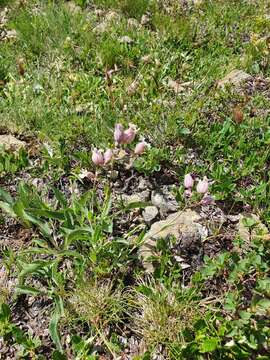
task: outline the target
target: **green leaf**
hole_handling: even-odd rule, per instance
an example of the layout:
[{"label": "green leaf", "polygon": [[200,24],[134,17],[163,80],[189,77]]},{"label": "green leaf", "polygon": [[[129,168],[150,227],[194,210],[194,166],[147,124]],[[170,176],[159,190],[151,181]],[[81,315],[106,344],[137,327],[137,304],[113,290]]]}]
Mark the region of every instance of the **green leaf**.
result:
[{"label": "green leaf", "polygon": [[21,285],[16,287],[16,294],[19,295],[25,294],[26,295],[36,296],[39,295],[44,294],[43,292],[37,289],[32,287],[26,286]]},{"label": "green leaf", "polygon": [[41,232],[45,237],[50,238],[51,236],[52,231],[48,224],[49,223],[44,222],[25,212],[24,216],[26,220],[27,220],[35,225],[39,228]]},{"label": "green leaf", "polygon": [[60,319],[63,314],[63,303],[61,297],[58,296],[55,298],[56,304],[55,310],[53,314],[49,325],[49,329],[50,335],[53,341],[56,346],[57,350],[62,353],[62,346],[60,338],[58,331],[58,323]]},{"label": "green leaf", "polygon": [[204,340],[202,344],[200,346],[200,351],[201,353],[205,353],[214,351],[218,347],[219,343],[219,338],[209,338],[205,340]]},{"label": "green leaf", "polygon": [[1,209],[12,217],[16,218],[17,216],[13,209],[13,206],[5,202],[0,201],[0,207]]},{"label": "green leaf", "polygon": [[38,270],[39,270],[48,266],[51,262],[49,261],[37,261],[29,264],[25,264],[23,269],[20,273],[19,276],[19,278],[24,279],[26,275],[38,272]]},{"label": "green leaf", "polygon": [[268,299],[264,298],[266,299],[262,299],[257,302],[256,307],[257,308],[266,309],[266,310],[268,309],[269,311],[270,307],[270,299]]},{"label": "green leaf", "polygon": [[67,360],[67,359],[66,355],[65,355],[57,350],[56,349],[53,353],[52,358],[54,360]]},{"label": "green leaf", "polygon": [[64,246],[64,250],[67,250],[70,245],[73,241],[86,239],[87,237],[92,236],[92,228],[88,227],[83,227],[85,228],[81,228],[70,231],[69,232],[65,239]]},{"label": "green leaf", "polygon": [[127,210],[135,209],[140,208],[144,208],[148,206],[149,204],[148,202],[138,201],[134,201],[136,202],[132,202],[126,205],[125,208]]},{"label": "green leaf", "polygon": [[245,320],[249,320],[252,314],[250,312],[246,311],[239,311],[239,316],[240,314],[241,319]]},{"label": "green leaf", "polygon": [[184,135],[188,135],[192,132],[187,128],[185,127],[182,127],[178,129],[179,134]]},{"label": "green leaf", "polygon": [[101,215],[102,220],[103,219],[108,216],[111,209],[112,200],[111,197],[110,190],[111,189],[107,188],[105,190],[105,198]]},{"label": "green leaf", "polygon": [[245,217],[243,220],[244,225],[249,228],[250,228],[254,226],[259,222],[253,218],[249,217]]},{"label": "green leaf", "polygon": [[45,217],[49,219],[64,220],[65,220],[65,215],[64,211],[56,211],[45,209],[36,209],[30,208],[32,209],[27,209],[27,213],[36,216]]},{"label": "green leaf", "polygon": [[8,305],[3,303],[1,306],[0,319],[2,321],[6,320],[5,321],[9,320],[11,316],[11,312],[9,307]]},{"label": "green leaf", "polygon": [[18,200],[14,203],[13,208],[13,209],[16,214],[24,223],[26,227],[30,227],[30,223],[29,219],[27,219],[23,202],[20,200]]},{"label": "green leaf", "polygon": [[67,206],[67,201],[63,193],[58,189],[54,187],[52,187],[52,189],[56,198],[60,205],[61,204],[65,209]]},{"label": "green leaf", "polygon": [[4,190],[5,189],[0,188],[0,200],[4,202],[10,204],[8,205],[12,205],[14,201],[10,194]]},{"label": "green leaf", "polygon": [[60,319],[60,315],[56,312],[54,312],[51,319],[49,326],[49,330],[52,340],[56,346],[59,351],[62,351],[62,345],[60,339],[60,337],[58,331],[58,323]]}]

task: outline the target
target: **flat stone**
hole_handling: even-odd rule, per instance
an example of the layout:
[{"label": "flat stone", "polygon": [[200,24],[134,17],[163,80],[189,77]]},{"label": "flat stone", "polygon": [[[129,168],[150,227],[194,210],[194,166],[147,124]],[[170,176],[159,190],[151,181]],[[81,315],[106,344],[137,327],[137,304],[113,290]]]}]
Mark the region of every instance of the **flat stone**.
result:
[{"label": "flat stone", "polygon": [[235,69],[228,74],[221,80],[218,82],[218,86],[219,88],[223,88],[227,85],[232,85],[236,87],[238,87],[243,83],[244,83],[253,79],[253,77],[249,74],[243,71],[244,70],[239,70]]},{"label": "flat stone", "polygon": [[147,206],[144,210],[142,214],[143,216],[143,218],[146,223],[146,224],[150,224],[158,215],[159,212],[157,207],[153,206]]},{"label": "flat stone", "polygon": [[185,211],[180,211],[169,215],[165,220],[156,222],[152,225],[149,231],[144,235],[144,242],[140,250],[140,256],[144,266],[147,271],[152,272],[153,268],[152,264],[148,259],[154,254],[154,250],[158,239],[165,239],[173,237],[180,246],[184,248],[189,248],[193,246],[200,246],[201,242],[207,237],[207,229],[198,222],[201,218],[199,214],[192,210],[189,209]]},{"label": "flat stone", "polygon": [[0,147],[4,147],[5,150],[12,150],[17,151],[20,149],[25,147],[26,145],[26,143],[17,139],[12,135],[0,135]]}]

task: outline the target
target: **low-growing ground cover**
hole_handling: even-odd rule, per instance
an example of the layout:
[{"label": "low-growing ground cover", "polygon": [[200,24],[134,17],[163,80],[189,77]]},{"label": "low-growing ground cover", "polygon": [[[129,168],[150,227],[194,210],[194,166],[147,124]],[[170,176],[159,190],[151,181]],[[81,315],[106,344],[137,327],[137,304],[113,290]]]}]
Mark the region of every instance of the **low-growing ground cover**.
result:
[{"label": "low-growing ground cover", "polygon": [[269,359],[269,319],[270,297],[269,261],[269,223],[270,81],[269,54],[270,6],[267,0],[169,1],[150,0],[0,1],[0,278],[0,358],[59,359]]}]

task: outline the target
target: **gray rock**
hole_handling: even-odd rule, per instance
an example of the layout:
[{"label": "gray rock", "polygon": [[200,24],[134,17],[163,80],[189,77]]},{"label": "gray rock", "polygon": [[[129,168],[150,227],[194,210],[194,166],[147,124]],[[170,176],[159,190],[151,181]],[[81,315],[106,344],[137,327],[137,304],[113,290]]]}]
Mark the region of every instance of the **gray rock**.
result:
[{"label": "gray rock", "polygon": [[65,6],[68,11],[75,13],[80,13],[82,10],[83,9],[79,6],[73,1],[69,1],[65,3]]},{"label": "gray rock", "polygon": [[134,42],[133,38],[132,40],[129,36],[124,36],[119,39],[119,40],[121,43],[132,44]]},{"label": "gray rock", "polygon": [[199,6],[203,4],[204,0],[192,0],[192,1],[195,6]]},{"label": "gray rock", "polygon": [[184,270],[188,268],[190,268],[190,265],[186,263],[181,263],[180,265],[183,271]]},{"label": "gray rock", "polygon": [[105,13],[104,10],[100,9],[96,9],[93,11],[95,15],[99,17],[104,16]]},{"label": "gray rock", "polygon": [[144,210],[142,214],[143,216],[144,221],[148,224],[149,224],[157,217],[159,212],[157,208],[158,207],[152,206],[147,206]]},{"label": "gray rock", "polygon": [[227,85],[233,85],[234,87],[238,87],[243,83],[244,83],[253,79],[253,77],[249,74],[241,70],[237,70],[237,69],[232,71],[228,74],[221,80],[218,82],[218,86],[219,88],[223,88]]},{"label": "gray rock", "polygon": [[107,20],[104,21],[100,23],[96,26],[93,28],[93,32],[102,34],[103,33],[108,30],[108,29],[110,26],[110,25],[109,21],[105,21]]},{"label": "gray rock", "polygon": [[86,113],[88,109],[88,106],[83,104],[78,104],[75,108],[75,113],[76,111],[77,115],[82,115]]},{"label": "gray rock", "polygon": [[106,14],[105,19],[108,21],[118,21],[120,20],[120,16],[117,12],[113,11],[110,11]]},{"label": "gray rock", "polygon": [[140,256],[142,260],[144,266],[147,271],[151,272],[153,271],[153,267],[149,259],[153,254],[156,244],[157,240],[162,238],[164,239],[174,237],[177,244],[184,248],[189,248],[193,246],[200,246],[202,241],[204,241],[208,234],[207,229],[202,225],[199,222],[201,218],[199,214],[192,210],[189,209],[185,211],[180,211],[176,213],[169,215],[165,220],[156,222],[152,225],[149,231],[145,234],[144,238],[144,242],[140,250]]},{"label": "gray rock", "polygon": [[210,205],[206,206],[201,207],[200,215],[209,225],[213,232],[215,232],[215,228],[217,230],[221,228],[222,225],[226,222],[228,218],[220,208],[216,206]]},{"label": "gray rock", "polygon": [[132,27],[138,29],[140,26],[139,22],[134,18],[129,18],[127,23],[129,27]]},{"label": "gray rock", "polygon": [[138,190],[147,190],[152,188],[152,187],[151,183],[147,180],[143,178],[142,177],[139,181],[138,188]]},{"label": "gray rock", "polygon": [[5,35],[3,40],[12,40],[17,38],[17,31],[14,29],[10,29],[12,30],[7,30],[5,31]]},{"label": "gray rock", "polygon": [[241,248],[236,247],[235,249],[236,251],[241,253],[246,251],[250,248],[252,240],[257,237],[260,236],[264,236],[269,235],[269,232],[267,228],[261,221],[259,217],[255,214],[240,214],[239,216],[238,231],[238,236],[243,242]]},{"label": "gray rock", "polygon": [[103,33],[109,30],[112,24],[119,21],[120,17],[119,16],[116,12],[112,11],[109,11],[106,15],[104,20],[96,26],[93,30],[93,32],[98,33]]},{"label": "gray rock", "polygon": [[12,135],[0,135],[0,147],[4,147],[4,149],[8,150],[12,150],[17,151],[20,149],[25,147],[26,145],[26,143],[17,139]]},{"label": "gray rock", "polygon": [[137,193],[130,195],[125,195],[127,194],[122,195],[122,199],[125,205],[130,205],[134,203],[141,202],[146,202],[149,200],[150,196],[150,191],[148,190],[146,190],[139,193]]},{"label": "gray rock", "polygon": [[162,215],[164,215],[168,213],[177,211],[178,207],[178,204],[175,198],[171,192],[169,191],[168,187],[165,186],[161,188],[161,189],[153,191],[151,195],[151,201],[153,205],[159,208]]},{"label": "gray rock", "polygon": [[141,57],[141,59],[142,63],[147,64],[151,63],[152,60],[151,55],[147,54],[149,55],[145,55]]},{"label": "gray rock", "polygon": [[37,83],[35,83],[33,87],[33,92],[37,95],[39,95],[43,90],[43,88],[41,84]]},{"label": "gray rock", "polygon": [[144,14],[143,16],[142,14],[141,21],[141,25],[145,26],[146,25],[150,23],[150,17],[148,15]]},{"label": "gray rock", "polygon": [[227,219],[231,222],[234,223],[238,223],[240,219],[240,214],[236,215],[227,215]]}]

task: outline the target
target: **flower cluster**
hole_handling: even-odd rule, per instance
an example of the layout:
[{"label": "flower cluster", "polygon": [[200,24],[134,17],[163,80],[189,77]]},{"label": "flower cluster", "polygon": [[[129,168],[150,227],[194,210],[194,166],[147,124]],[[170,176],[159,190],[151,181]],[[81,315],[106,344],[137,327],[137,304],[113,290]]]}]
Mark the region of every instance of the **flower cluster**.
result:
[{"label": "flower cluster", "polygon": [[103,166],[109,163],[111,160],[113,156],[113,152],[111,149],[107,149],[104,153],[104,155],[102,150],[99,150],[95,148],[92,153],[92,160],[95,165],[99,166]]},{"label": "flower cluster", "polygon": [[[128,128],[124,129],[123,125],[119,123],[115,125],[114,134],[114,138],[116,147],[123,145],[131,144],[135,139],[138,131],[135,125],[130,123]],[[117,148],[113,150],[108,148],[105,152],[103,150],[99,150],[95,148],[92,152],[92,159],[93,163],[97,166],[106,166],[114,157],[118,152]],[[134,149],[134,155],[138,155],[142,154],[145,150],[147,144],[143,140],[142,142],[137,143]]]},{"label": "flower cluster", "polygon": [[[209,205],[214,203],[214,201],[213,197],[209,194],[208,189],[209,191],[209,183],[206,177],[202,178],[204,179],[199,179],[196,186],[196,190],[198,194],[203,195],[203,196],[200,203],[203,205]],[[189,199],[192,195],[192,189],[194,185],[194,179],[192,175],[190,174],[186,174],[184,178],[184,184],[185,190],[184,195]]]}]

